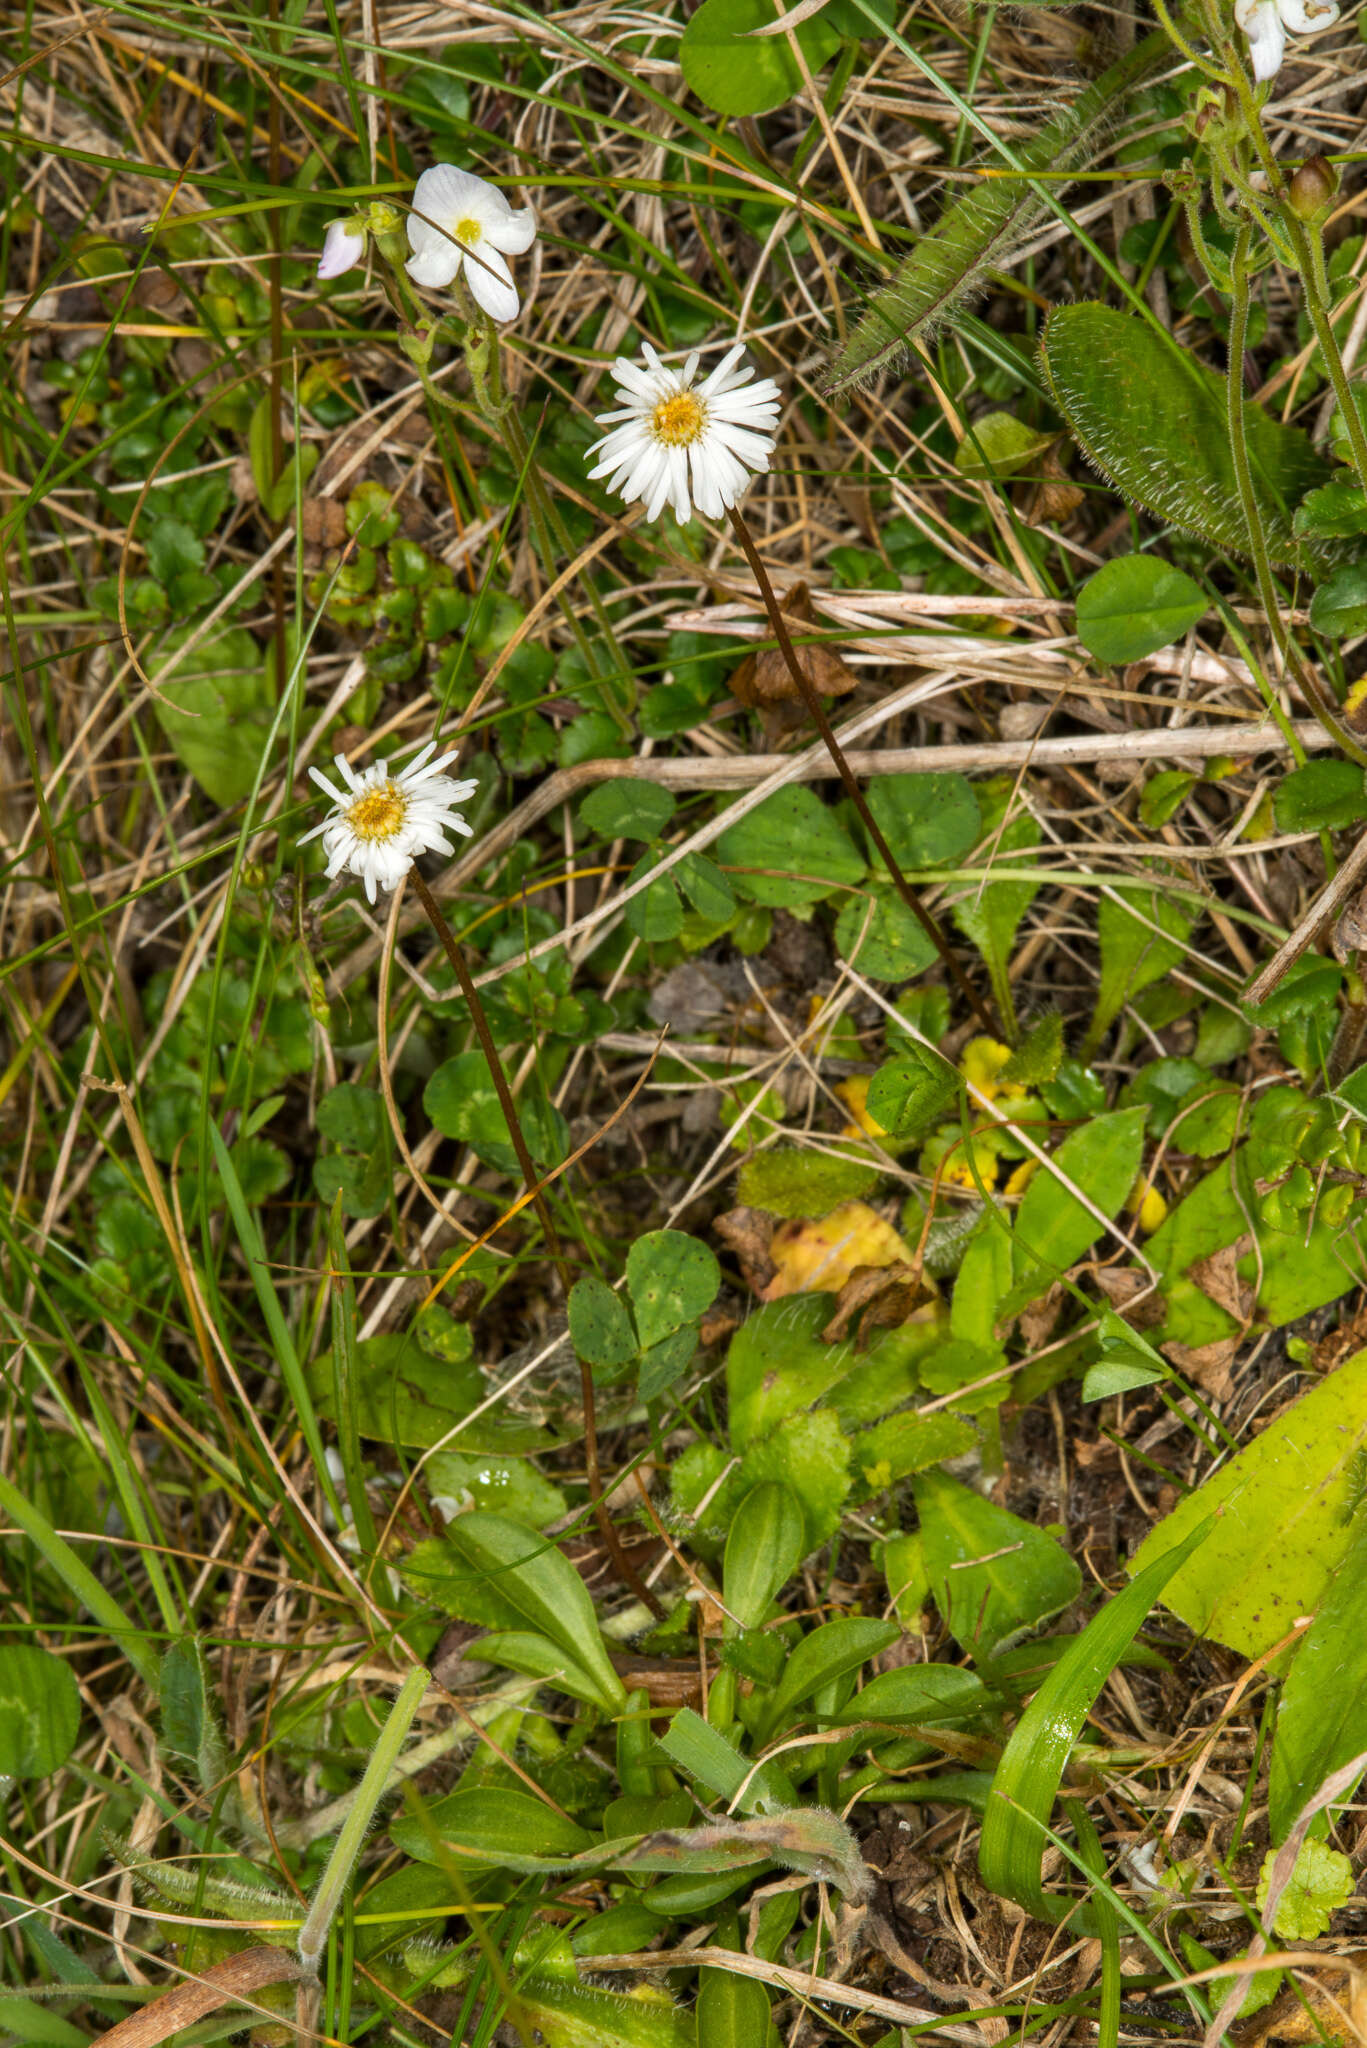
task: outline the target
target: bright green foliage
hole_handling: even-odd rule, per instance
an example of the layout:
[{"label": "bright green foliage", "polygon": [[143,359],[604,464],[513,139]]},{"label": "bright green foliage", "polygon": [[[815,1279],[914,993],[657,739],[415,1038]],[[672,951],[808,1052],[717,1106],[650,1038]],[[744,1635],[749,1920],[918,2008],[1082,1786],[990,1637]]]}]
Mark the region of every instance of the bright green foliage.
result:
[{"label": "bright green foliage", "polygon": [[1283,777],[1273,796],[1274,812],[1278,829],[1284,833],[1342,829],[1367,817],[1367,789],[1362,768],[1343,759],[1323,759],[1310,762]]},{"label": "bright green foliage", "polygon": [[1051,432],[1039,432],[1013,413],[995,410],[973,420],[955,452],[955,467],[961,475],[974,479],[1001,478],[1030,470],[1048,448],[1055,437]]},{"label": "bright green foliage", "polygon": [[[509,1129],[482,1051],[472,1050],[446,1061],[431,1077],[424,1093],[424,1109],[434,1127],[445,1135],[469,1144],[486,1163],[512,1175],[519,1168]],[[560,1113],[534,1086],[523,1097],[517,1106],[523,1135],[535,1163],[543,1165],[558,1164],[568,1147],[568,1130]]]},{"label": "bright green foliage", "polygon": [[1356,562],[1337,568],[1314,593],[1310,609],[1310,621],[1314,630],[1330,638],[1339,638],[1362,633],[1367,627],[1367,568]]},{"label": "bright green foliage", "polygon": [[[1367,1457],[1353,1474],[1354,1493],[1349,1546],[1326,1587],[1312,1625],[1295,1654],[1283,1690],[1277,1716],[1268,1793],[1269,1826],[1275,1848],[1283,1842],[1306,1804],[1330,1775],[1367,1750],[1367,1519],[1362,1515],[1361,1482]],[[1330,1815],[1323,1808],[1311,1824],[1312,1835],[1326,1831]]]},{"label": "bright green foliage", "polygon": [[872,1077],[866,1099],[866,1113],[892,1137],[908,1141],[918,1137],[936,1123],[958,1096],[960,1083],[956,1071],[946,1059],[915,1045],[905,1054],[887,1061]]},{"label": "bright green foliage", "polygon": [[[1274,1912],[1273,1932],[1280,1940],[1293,1943],[1318,1939],[1328,1931],[1333,1912],[1347,1903],[1356,1888],[1353,1867],[1348,1857],[1317,1840],[1307,1840],[1301,1845],[1289,1883],[1282,1892]],[[1260,1913],[1265,1909],[1269,1897],[1271,1873],[1279,1852],[1272,1850],[1264,1860],[1255,1897]]]},{"label": "bright green foliage", "polygon": [[770,2017],[770,1995],[761,1982],[712,1966],[700,1972],[699,1994],[696,2008],[697,2048],[768,2048],[780,2039]]},{"label": "bright green foliage", "polygon": [[1018,1721],[997,1768],[987,1805],[979,1853],[981,1878],[994,1891],[1014,1899],[1040,1919],[1057,1923],[1076,1910],[1077,1900],[1043,1891],[1043,1864],[1048,1846],[1041,1827],[1048,1824],[1071,1749],[1110,1672],[1122,1661],[1142,1623],[1172,1577],[1209,1536],[1209,1518],[1188,1523],[1180,1545],[1146,1564],[1130,1586],[1107,1603],[1064,1651]]},{"label": "bright green foliage", "polygon": [[1058,1614],[1079,1594],[1080,1570],[1053,1536],[1000,1508],[943,1472],[931,1471],[911,1481],[920,1521],[925,1566],[935,1600],[948,1627],[975,1658],[989,1657],[1027,1631]]},{"label": "bright green foliage", "polygon": [[867,803],[893,854],[904,870],[910,871],[952,863],[968,852],[979,836],[981,824],[978,796],[973,785],[962,774],[875,775],[868,780]]},{"label": "bright green foliage", "polygon": [[758,903],[791,908],[820,900],[838,885],[850,886],[864,879],[865,863],[834,815],[810,789],[796,783],[775,792],[721,833],[716,850],[721,864],[737,871],[730,879]]},{"label": "bright green foliage", "polygon": [[723,1567],[723,1595],[728,1614],[741,1629],[756,1628],[767,1618],[772,1601],[794,1572],[803,1554],[803,1517],[795,1498],[785,1487],[771,1482],[754,1487],[741,1503],[728,1534]]},{"label": "bright green foliage", "polygon": [[1133,1572],[1174,1554],[1195,1525],[1224,1510],[1201,1551],[1168,1583],[1163,1600],[1190,1627],[1250,1657],[1262,1656],[1290,1633],[1298,1616],[1316,1613],[1354,1537],[1354,1505],[1362,1494],[1357,1472],[1367,1444],[1367,1353],[1360,1353],[1304,1395],[1188,1496],[1151,1531],[1129,1565]]},{"label": "bright green foliage", "polygon": [[[1015,1288],[1009,1302],[1022,1304],[1045,1291],[1055,1277],[1075,1264],[1106,1231],[1102,1218],[1115,1218],[1133,1188],[1142,1161],[1145,1112],[1137,1109],[1108,1112],[1069,1134],[1051,1155],[1058,1174],[1043,1165],[1037,1169],[1022,1198],[1013,1231]],[[1059,1176],[1065,1176],[1079,1192],[1074,1194]]]},{"label": "bright green foliage", "polygon": [[596,1699],[608,1713],[621,1708],[625,1696],[599,1631],[594,1605],[582,1578],[552,1542],[508,1517],[477,1509],[452,1521],[443,1540],[453,1578],[462,1568],[472,1580],[487,1582],[523,1625],[552,1644],[563,1660],[577,1667]]},{"label": "bright green foliage", "polygon": [[1132,662],[1180,639],[1202,617],[1209,604],[1205,593],[1190,577],[1153,556],[1138,554],[1114,558],[1093,574],[1080,589],[1077,601],[1077,624],[1080,641],[1098,660],[1117,665]]},{"label": "bright green foliage", "polygon": [[425,1465],[425,1478],[430,1497],[497,1510],[536,1529],[558,1520],[566,1512],[567,1500],[563,1490],[546,1478],[529,1457],[476,1454],[455,1450],[436,1451]]},{"label": "bright green foliage", "polygon": [[[687,86],[717,113],[734,116],[760,114],[785,103],[802,89],[802,72],[783,35],[757,36],[754,31],[773,24],[775,17],[763,0],[705,0],[689,20],[679,45],[679,60]],[[838,38],[820,14],[802,23],[795,31],[810,70],[818,71],[837,46]]]},{"label": "bright green foliage", "polygon": [[923,971],[937,957],[934,943],[899,894],[887,889],[872,889],[847,896],[837,918],[835,940],[839,953],[868,977],[878,980],[904,981]]},{"label": "bright green foliage", "polygon": [[976,793],[982,812],[983,833],[990,865],[986,878],[961,894],[953,904],[954,922],[977,948],[988,968],[995,1002],[1010,1040],[1016,1040],[1015,1003],[1009,969],[1019,925],[1042,885],[1036,880],[1015,877],[1019,864],[1012,856],[1027,852],[1040,844],[1040,825],[1027,809],[1016,808],[1006,823],[1002,822],[1014,793],[1012,784],[1004,780],[980,785]]}]

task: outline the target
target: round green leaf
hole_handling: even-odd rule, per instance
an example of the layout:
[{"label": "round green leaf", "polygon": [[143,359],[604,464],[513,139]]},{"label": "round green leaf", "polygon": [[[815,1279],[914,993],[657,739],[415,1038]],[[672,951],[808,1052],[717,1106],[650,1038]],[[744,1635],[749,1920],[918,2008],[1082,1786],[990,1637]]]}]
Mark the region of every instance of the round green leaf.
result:
[{"label": "round green leaf", "polygon": [[1077,599],[1077,628],[1079,640],[1098,660],[1115,665],[1135,661],[1180,639],[1208,608],[1206,595],[1190,576],[1150,555],[1134,554],[1110,560],[1082,586]]},{"label": "round green leaf", "polygon": [[981,821],[978,799],[971,785],[963,775],[928,773],[872,777],[866,792],[870,809],[897,861],[906,870],[949,864],[971,849],[980,835]]},{"label": "round green leaf", "polygon": [[[802,88],[802,75],[784,34],[757,38],[752,31],[773,24],[777,16],[769,0],[706,0],[686,26],[679,48],[680,63],[687,85],[707,106],[719,113],[736,116],[767,112],[792,98]],[[812,71],[820,69],[838,47],[839,37],[820,17],[799,25],[795,36]]]},{"label": "round green leaf", "polygon": [[[424,1107],[431,1122],[444,1135],[470,1145],[484,1162],[512,1175],[519,1171],[517,1158],[483,1053],[474,1050],[447,1061],[431,1076],[424,1092]],[[568,1143],[568,1128],[558,1111],[541,1097],[530,1093],[516,1104],[522,1132],[534,1162],[542,1166],[560,1163]]]},{"label": "round green leaf", "polygon": [[898,1137],[916,1135],[943,1114],[957,1097],[958,1079],[948,1062],[920,1048],[885,1063],[872,1077],[866,1100],[866,1113],[887,1132]]},{"label": "round green leaf", "polygon": [[158,722],[183,766],[215,802],[226,807],[246,796],[254,784],[276,697],[260,649],[246,629],[235,626],[204,641],[172,671],[172,657],[188,636],[189,627],[169,636],[150,672],[154,684],[153,707]]},{"label": "round green leaf", "polygon": [[1339,829],[1367,818],[1367,789],[1362,768],[1344,759],[1317,759],[1287,774],[1273,794],[1273,812],[1279,830],[1286,833]]},{"label": "round green leaf", "polygon": [[[673,870],[669,870],[650,883],[644,891],[627,902],[624,915],[627,927],[636,937],[647,943],[667,943],[677,938],[683,929],[684,913]],[[647,852],[633,869],[628,881],[633,885],[651,872],[657,861],[657,852]]]},{"label": "round green leaf", "polygon": [[1034,462],[1055,436],[1051,433],[1041,433],[1008,411],[992,411],[972,421],[955,454],[955,467],[963,476],[979,479],[1012,475]]},{"label": "round green leaf", "polygon": [[653,782],[623,778],[604,782],[587,794],[579,806],[579,823],[607,839],[623,837],[649,841],[658,837],[667,826],[676,807],[676,798],[669,790]]},{"label": "round green leaf", "polygon": [[75,1745],[80,1719],[80,1697],[76,1679],[66,1662],[39,1647],[17,1643],[0,1652],[0,1775],[16,1779],[46,1778],[67,1759]]},{"label": "round green leaf", "polygon": [[642,1349],[647,1350],[686,1324],[696,1321],[712,1303],[720,1285],[720,1270],[716,1257],[704,1242],[686,1233],[667,1229],[649,1233],[635,1240],[627,1255],[627,1278]]},{"label": "round green leaf", "polygon": [[1315,592],[1310,604],[1310,624],[1315,631],[1330,637],[1343,637],[1367,631],[1367,562],[1359,561],[1335,570]]},{"label": "round green leaf", "polygon": [[636,1356],[638,1345],[626,1309],[616,1293],[595,1275],[588,1275],[576,1282],[569,1292],[568,1313],[571,1338],[578,1354],[592,1366],[604,1370],[611,1370],[629,1363]]},{"label": "round green leaf", "polygon": [[358,1151],[371,1151],[381,1145],[385,1126],[383,1102],[377,1090],[352,1083],[341,1083],[326,1093],[319,1101],[316,1112],[317,1127],[322,1134],[337,1143]]},{"label": "round green leaf", "polygon": [[889,892],[875,891],[848,896],[836,923],[836,943],[841,955],[874,980],[903,981],[921,973],[936,957],[935,945],[900,897]]},{"label": "round green leaf", "polygon": [[851,885],[863,879],[866,866],[850,838],[825,804],[806,786],[792,785],[775,792],[721,834],[716,851],[723,866],[746,871],[731,877],[757,902],[778,907],[795,907],[818,901],[840,885]]}]

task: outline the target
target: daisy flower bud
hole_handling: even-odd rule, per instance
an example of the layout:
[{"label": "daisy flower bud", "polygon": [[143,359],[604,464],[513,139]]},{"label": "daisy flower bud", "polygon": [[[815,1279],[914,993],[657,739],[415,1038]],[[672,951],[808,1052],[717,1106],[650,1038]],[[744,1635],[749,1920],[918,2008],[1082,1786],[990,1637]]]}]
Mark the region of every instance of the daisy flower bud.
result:
[{"label": "daisy flower bud", "polygon": [[515,319],[520,303],[505,257],[527,252],[536,236],[535,214],[531,208],[513,209],[501,191],[480,177],[447,164],[437,164],[418,177],[406,230],[413,253],[405,267],[415,283],[430,289],[445,289],[462,271],[466,287],[480,308],[498,323]]},{"label": "daisy flower bud", "polygon": [[328,280],[342,275],[363,260],[366,246],[365,230],[350,220],[334,220],[326,231],[321,258],[318,264],[317,275],[320,280]]},{"label": "daisy flower bud", "polygon": [[779,420],[780,390],[774,379],[753,381],[753,366],[739,367],[745,349],[738,342],[701,382],[696,381],[700,355],[692,353],[681,371],[666,367],[649,343],[644,346],[645,368],[621,357],[613,365],[620,408],[597,417],[597,424],[613,429],[588,451],[600,457],[590,477],[609,476],[608,489],[627,500],[644,502],[647,520],[655,521],[668,501],[681,525],[694,510],[714,519],[736,504],[755,474],[767,471]]},{"label": "daisy flower bud", "polygon": [[1298,168],[1290,180],[1287,197],[1291,209],[1303,222],[1320,225],[1329,212],[1338,189],[1339,181],[1335,169],[1322,154],[1310,158]]},{"label": "daisy flower bud", "polygon": [[1266,81],[1276,76],[1283,60],[1287,34],[1306,35],[1332,26],[1340,16],[1336,0],[1235,0],[1235,20],[1248,38],[1250,59],[1255,81]]},{"label": "daisy flower bud", "polygon": [[455,850],[444,834],[448,829],[468,838],[474,830],[452,806],[468,801],[477,789],[477,780],[456,781],[442,772],[456,757],[454,750],[432,760],[437,743],[433,740],[404,768],[391,775],[387,761],[377,762],[358,776],[343,755],[333,757],[344,788],[340,790],[316,768],[310,768],[311,779],[326,793],[334,807],[329,817],[298,840],[300,846],[322,835],[329,881],[344,871],[363,881],[369,903],[375,904],[377,886],[389,892],[403,879],[419,854],[435,850],[449,855]]}]

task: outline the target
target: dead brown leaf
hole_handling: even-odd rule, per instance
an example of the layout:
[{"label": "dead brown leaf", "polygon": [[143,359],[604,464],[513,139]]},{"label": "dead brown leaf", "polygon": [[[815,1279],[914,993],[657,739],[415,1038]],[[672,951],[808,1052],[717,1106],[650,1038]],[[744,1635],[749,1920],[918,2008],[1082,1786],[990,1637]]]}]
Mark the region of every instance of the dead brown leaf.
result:
[{"label": "dead brown leaf", "polygon": [[1057,1323],[1065,1301],[1065,1292],[1061,1283],[1054,1282],[1043,1297],[1025,1308],[1019,1316],[1019,1331],[1029,1350],[1039,1349],[1048,1341]]},{"label": "dead brown leaf", "polygon": [[1033,461],[1034,475],[1016,486],[1013,495],[1015,509],[1026,524],[1037,526],[1066,522],[1078,508],[1085,496],[1084,489],[1072,481],[1059,457],[1058,444],[1054,442]]},{"label": "dead brown leaf", "polygon": [[777,1275],[769,1249],[775,1226],[775,1219],[769,1212],[742,1205],[717,1217],[713,1225],[715,1232],[736,1256],[745,1282],[760,1297]]},{"label": "dead brown leaf", "polygon": [[857,1322],[856,1349],[864,1349],[878,1328],[899,1327],[914,1317],[936,1293],[915,1262],[898,1261],[886,1266],[857,1266],[839,1292],[836,1311],[821,1332],[822,1340],[831,1343],[843,1341]]},{"label": "dead brown leaf", "polygon": [[302,1965],[292,1951],[262,1946],[237,1952],[211,1964],[106,2031],[99,2039],[111,2048],[150,2048],[221,2007],[252,2000],[253,1994],[269,1986],[298,1979]]},{"label": "dead brown leaf", "polygon": [[[803,722],[802,697],[783,654],[776,648],[764,648],[746,657],[730,677],[730,687],[738,701],[759,712],[768,738],[778,738]],[[839,654],[826,644],[814,642],[794,646],[798,664],[813,689],[824,698],[843,696],[856,689],[858,679]],[[783,616],[791,631],[817,623],[806,583],[795,584],[782,601]]]},{"label": "dead brown leaf", "polygon": [[1232,1363],[1239,1349],[1240,1337],[1232,1336],[1198,1347],[1190,1347],[1175,1342],[1162,1345],[1164,1355],[1215,1401],[1225,1401],[1233,1390]]},{"label": "dead brown leaf", "polygon": [[1212,1300],[1246,1328],[1251,1318],[1256,1298],[1256,1289],[1238,1276],[1237,1265],[1253,1248],[1253,1236],[1246,1232],[1232,1245],[1223,1247],[1208,1257],[1193,1261],[1188,1270],[1191,1279]]}]

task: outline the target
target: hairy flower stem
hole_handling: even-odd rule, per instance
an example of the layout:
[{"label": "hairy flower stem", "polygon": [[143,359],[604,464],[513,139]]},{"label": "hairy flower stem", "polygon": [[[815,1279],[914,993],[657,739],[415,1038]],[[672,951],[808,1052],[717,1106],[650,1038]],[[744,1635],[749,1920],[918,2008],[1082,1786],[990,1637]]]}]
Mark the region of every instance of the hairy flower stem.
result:
[{"label": "hairy flower stem", "polygon": [[985,1031],[995,1038],[1001,1029],[959,965],[938,923],[913,891],[868,806],[858,782],[850,768],[815,689],[799,661],[766,570],[741,512],[733,506],[728,515],[749,567],[758,584],[769,620],[781,653],[801,697],[829,753],[846,792],[904,902],[933,944],[951,977]]},{"label": "hairy flower stem", "polygon": [[1367,753],[1343,723],[1317,672],[1302,658],[1284,624],[1256,500],[1245,438],[1243,366],[1249,304],[1249,228],[1245,223],[1238,232],[1230,268],[1232,290],[1228,341],[1227,416],[1231,455],[1260,596],[1268,626],[1288,671],[1295,676],[1316,718],[1339,747],[1357,764],[1367,767]]},{"label": "hairy flower stem", "polygon": [[[483,1007],[461,946],[416,865],[409,876],[432,927],[449,960],[471,1017],[509,1132],[509,1136],[567,1301],[572,1281],[548,1199],[526,1143],[512,1092]],[[624,1584],[659,1618],[664,1610],[627,1555],[604,1501],[597,1442],[595,1396],[590,1366],[580,1357],[581,1394],[584,1413],[586,1471],[595,1522]]]},{"label": "hairy flower stem", "polygon": [[[550,491],[542,476],[517,408],[504,391],[497,331],[486,315],[468,329],[466,349],[477,405],[490,425],[498,432],[522,481],[543,567],[548,577],[554,579],[557,554],[569,560],[575,551]],[[618,703],[608,680],[602,677],[594,648],[584,631],[568,595],[562,592],[559,603],[590,673],[604,683],[603,704],[627,739],[635,739],[629,708]],[[592,575],[581,575],[600,632],[610,651],[619,680],[631,676],[607,612]]]},{"label": "hairy flower stem", "polygon": [[1290,216],[1286,221],[1301,276],[1305,303],[1335,394],[1361,484],[1367,485],[1367,435],[1350,387],[1330,315],[1330,296],[1320,229]]}]

